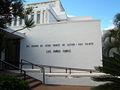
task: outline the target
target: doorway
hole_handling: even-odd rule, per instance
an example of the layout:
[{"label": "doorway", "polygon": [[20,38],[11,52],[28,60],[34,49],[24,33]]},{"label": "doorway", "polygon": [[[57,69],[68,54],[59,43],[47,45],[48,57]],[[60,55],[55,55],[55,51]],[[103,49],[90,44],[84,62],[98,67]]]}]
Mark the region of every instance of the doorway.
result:
[{"label": "doorway", "polygon": [[[6,48],[5,53],[5,61],[17,67],[19,67],[20,55],[20,39],[10,39],[8,40],[9,42]],[[5,68],[10,69],[12,68],[8,66]]]}]

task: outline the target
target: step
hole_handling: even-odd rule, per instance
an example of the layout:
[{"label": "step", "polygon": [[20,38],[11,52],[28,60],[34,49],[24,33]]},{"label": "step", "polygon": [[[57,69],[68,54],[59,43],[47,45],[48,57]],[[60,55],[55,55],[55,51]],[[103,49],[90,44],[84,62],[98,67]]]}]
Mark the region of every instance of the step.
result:
[{"label": "step", "polygon": [[39,80],[32,78],[31,78],[26,80],[28,83],[32,83]]},{"label": "step", "polygon": [[43,84],[42,83],[42,82],[38,80],[37,81],[30,83],[29,82],[30,89],[36,88],[37,87]]}]

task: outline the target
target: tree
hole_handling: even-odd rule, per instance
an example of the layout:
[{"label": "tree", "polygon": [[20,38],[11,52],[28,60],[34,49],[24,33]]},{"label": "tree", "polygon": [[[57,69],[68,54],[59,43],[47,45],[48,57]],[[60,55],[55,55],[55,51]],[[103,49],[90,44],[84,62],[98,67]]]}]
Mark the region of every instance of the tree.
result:
[{"label": "tree", "polygon": [[111,55],[111,51],[114,52],[119,53],[120,55],[120,14],[119,12],[116,16],[115,14],[115,18],[113,23],[115,27],[116,28],[107,31],[106,34],[103,35],[103,54],[106,56],[110,56]]},{"label": "tree", "polygon": [[120,67],[120,13],[116,15],[114,21],[115,28],[111,30],[108,31],[105,35],[103,39],[104,43],[103,50],[103,58],[102,63],[103,61],[103,66],[101,67],[97,67],[96,70],[99,70],[97,71],[105,73],[107,74],[103,76],[93,77],[92,78],[93,80],[99,82],[105,82],[105,84],[97,86],[97,87],[92,88],[92,90],[120,90],[120,69],[119,71]]},{"label": "tree", "polygon": [[26,28],[28,29],[34,27],[34,21],[31,19],[27,19],[26,16],[30,14],[32,12],[32,8],[30,8],[24,9],[23,2],[25,1],[19,0],[0,0],[0,54],[3,50],[3,48],[4,50],[8,42],[6,38],[6,32],[3,30],[8,28],[7,24],[11,22],[14,18],[18,16],[19,17],[23,19],[24,19],[25,24],[21,29],[15,30],[11,33],[13,33],[23,30]]}]

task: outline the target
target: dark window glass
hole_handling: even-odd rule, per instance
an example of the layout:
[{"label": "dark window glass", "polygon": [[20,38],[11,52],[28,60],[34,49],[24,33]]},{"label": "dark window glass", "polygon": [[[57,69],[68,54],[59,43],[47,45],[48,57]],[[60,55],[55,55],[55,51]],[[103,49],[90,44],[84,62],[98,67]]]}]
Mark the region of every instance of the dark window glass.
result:
[{"label": "dark window glass", "polygon": [[12,24],[12,22],[10,22],[9,21],[8,26],[11,26]]},{"label": "dark window glass", "polygon": [[18,25],[17,24],[17,17],[15,17],[14,20],[14,26]]},{"label": "dark window glass", "polygon": [[19,25],[22,25],[22,18],[20,18],[19,21]]},{"label": "dark window glass", "polygon": [[31,19],[34,20],[34,15],[31,15]]},{"label": "dark window glass", "polygon": [[26,15],[25,20],[28,21],[28,16],[27,17]]},{"label": "dark window glass", "polygon": [[37,15],[37,23],[40,23],[40,12],[38,12]]}]

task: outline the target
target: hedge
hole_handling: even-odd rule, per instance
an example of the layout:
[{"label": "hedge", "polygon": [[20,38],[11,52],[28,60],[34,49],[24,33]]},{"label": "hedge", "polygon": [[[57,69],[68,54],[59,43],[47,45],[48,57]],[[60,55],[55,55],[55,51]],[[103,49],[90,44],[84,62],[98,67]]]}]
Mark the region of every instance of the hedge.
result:
[{"label": "hedge", "polygon": [[27,82],[15,76],[3,74],[4,73],[0,73],[0,90],[29,90],[29,86]]}]

